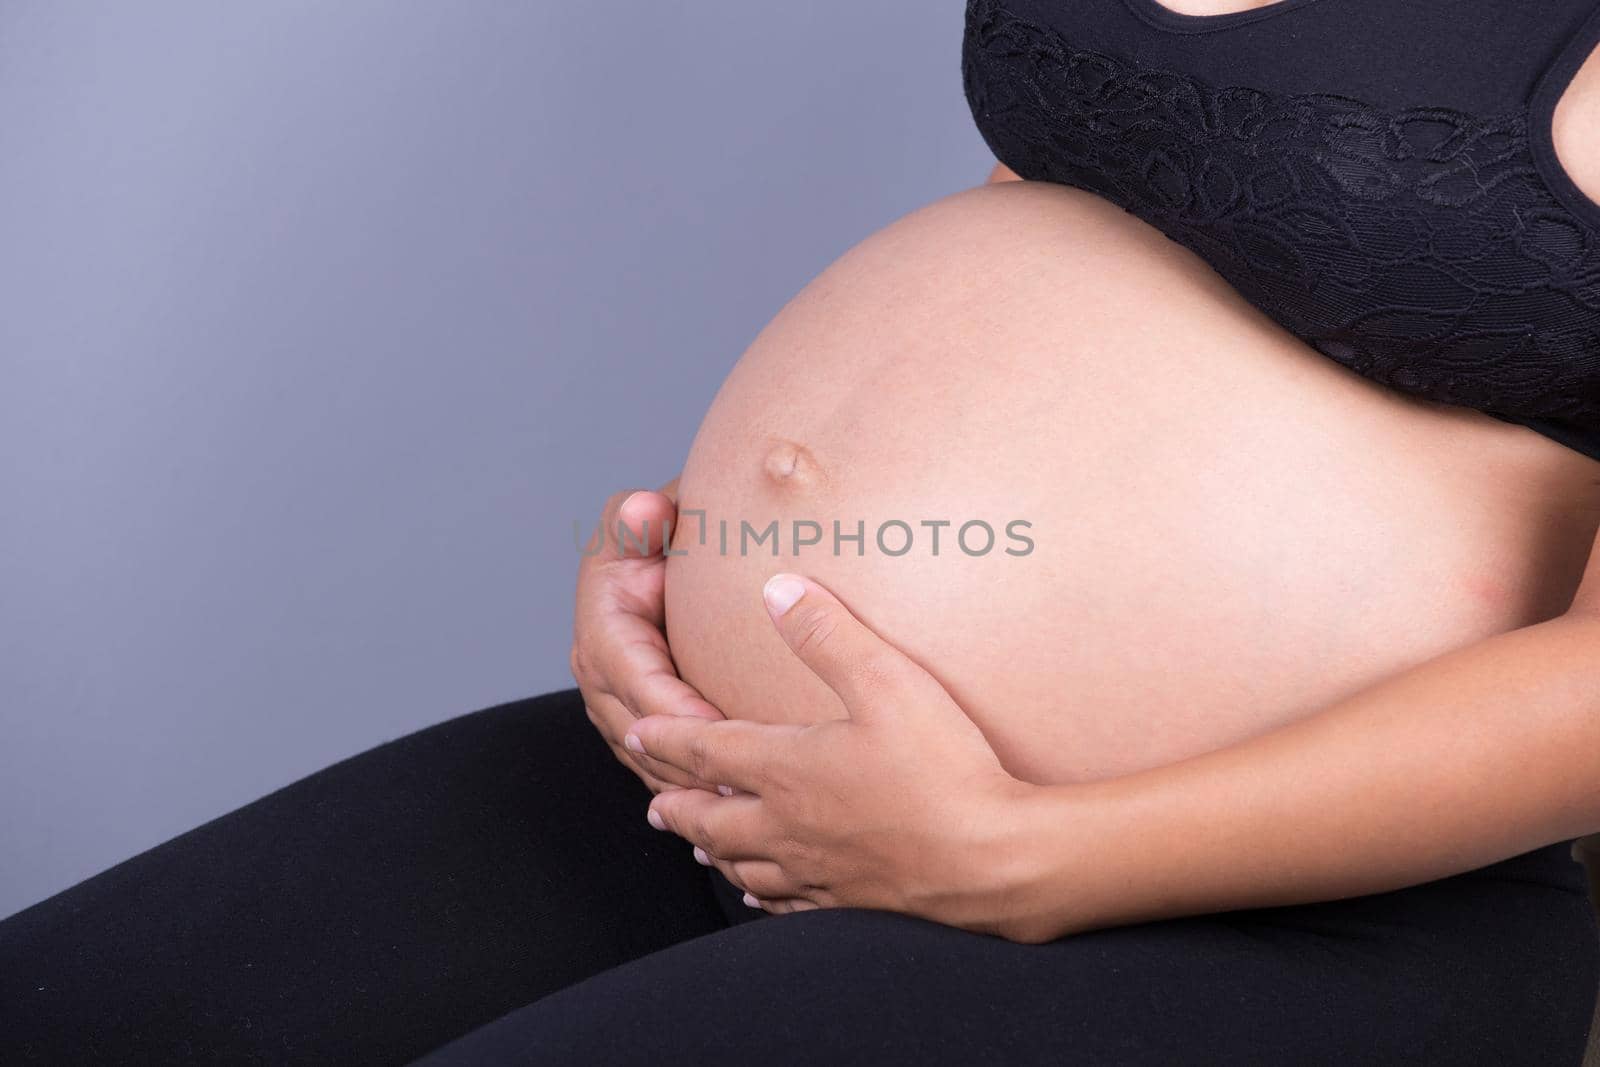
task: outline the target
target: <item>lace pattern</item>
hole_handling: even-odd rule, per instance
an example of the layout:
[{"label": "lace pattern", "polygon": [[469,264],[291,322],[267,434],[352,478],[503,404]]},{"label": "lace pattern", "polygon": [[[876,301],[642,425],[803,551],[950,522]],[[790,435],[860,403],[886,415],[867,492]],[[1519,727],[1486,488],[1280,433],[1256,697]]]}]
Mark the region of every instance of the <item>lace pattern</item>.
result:
[{"label": "lace pattern", "polygon": [[1600,434],[1600,250],[1595,229],[1566,209],[1543,182],[1529,149],[1527,109],[1486,117],[1428,105],[1387,112],[1339,95],[1288,95],[1241,87],[1213,87],[1176,71],[1154,69],[1067,43],[1057,31],[1012,14],[1000,0],[969,0],[962,60],[965,94],[979,129],[997,157],[1023,178],[1061,183],[1100,194],[1200,255],[1245,297],[1296,336],[1352,370],[1410,394],[1510,418],[1551,419]]}]

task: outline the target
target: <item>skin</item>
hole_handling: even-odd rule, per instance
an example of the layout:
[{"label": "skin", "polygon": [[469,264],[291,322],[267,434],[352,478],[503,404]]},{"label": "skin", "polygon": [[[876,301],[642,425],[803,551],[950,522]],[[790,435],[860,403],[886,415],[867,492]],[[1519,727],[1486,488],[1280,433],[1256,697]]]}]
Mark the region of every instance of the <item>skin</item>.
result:
[{"label": "skin", "polygon": [[[933,673],[987,735],[1009,772],[1032,783],[1068,783],[1127,774],[1246,739],[1450,649],[1560,613],[1571,598],[1600,518],[1600,465],[1526,429],[1474,412],[1407,400],[1311,351],[1230,290],[1199,258],[1097,196],[1039,182],[1002,182],[948,196],[884,227],[838,259],[777,313],[727,378],[696,434],[679,483],[685,515],[665,579],[667,639],[681,677],[730,718],[806,723],[843,714],[838,700],[772,634],[753,591],[776,569],[800,569],[844,598],[879,633]],[[1025,519],[1035,542],[1027,557],[960,554],[951,528],[937,557],[926,534],[911,554],[791,549],[740,547],[740,524],[872,525],[892,515],[904,522]],[[1160,315],[1149,314],[1151,292],[1162,293]]]},{"label": "skin", "polygon": [[656,491],[629,491],[616,494],[605,503],[598,528],[603,532],[589,543],[598,550],[584,557],[579,569],[574,639],[569,662],[591,722],[606,740],[617,760],[634,772],[653,793],[672,786],[703,785],[700,780],[623,748],[623,737],[644,709],[670,707],[674,714],[719,719],[723,716],[677,675],[664,633],[664,531],[676,515],[676,478]]},{"label": "skin", "polygon": [[1091,784],[1037,787],[1008,775],[971,721],[925,671],[857,621],[829,591],[796,575],[805,592],[793,605],[767,603],[784,643],[851,709],[847,719],[804,726],[652,715],[638,721],[623,742],[630,749],[738,788],[731,797],[695,788],[663,791],[650,805],[650,824],[681,835],[770,912],[845,906],[887,909],[1025,943],[1043,942],[1085,930],[1170,916],[1323,900],[1385,891],[1476,867],[1529,848],[1594,831],[1600,822],[1600,565],[1596,563],[1572,609],[1560,618],[1482,642],[1385,681],[1351,700],[1249,742],[1140,774]]},{"label": "skin", "polygon": [[[642,577],[664,561],[640,560],[638,568],[610,567],[607,580],[638,583],[625,608],[586,606],[580,578],[580,638],[590,691],[614,700],[597,723],[623,758],[654,778],[651,823],[680,834],[771,911],[842,905],[884,907],[1022,941],[1037,941],[1096,927],[1151,918],[1379,892],[1468,869],[1538,845],[1600,830],[1600,564],[1590,563],[1567,606],[1395,672],[1307,716],[1215,750],[1096,781],[1038,784],[1011,772],[959,701],[920,664],[857,620],[825,588],[808,579],[802,599],[783,614],[769,609],[775,635],[845,712],[815,724],[724,721],[691,687],[626,681],[641,670],[612,625],[622,616],[644,623],[663,616]],[[1591,58],[1556,111],[1553,127],[1558,153],[1581,189],[1600,191],[1600,140],[1583,134],[1600,122],[1600,64]],[[672,662],[663,640],[645,673],[659,675]],[[634,507],[669,510],[669,498],[641,497]],[[1238,4],[1176,8],[1192,14],[1222,13]],[[1016,179],[1000,166],[991,181]]]}]

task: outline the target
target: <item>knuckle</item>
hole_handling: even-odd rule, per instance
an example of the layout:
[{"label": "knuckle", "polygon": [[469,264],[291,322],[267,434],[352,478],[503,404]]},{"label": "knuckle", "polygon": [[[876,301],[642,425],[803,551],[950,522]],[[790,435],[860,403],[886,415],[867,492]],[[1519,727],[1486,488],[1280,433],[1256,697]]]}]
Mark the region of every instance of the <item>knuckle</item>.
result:
[{"label": "knuckle", "polygon": [[778,785],[775,809],[781,811],[782,823],[785,828],[784,839],[798,848],[804,847],[802,839],[816,824],[818,801],[813,790],[805,787],[796,787],[793,782],[781,781]]},{"label": "knuckle", "polygon": [[695,776],[703,779],[707,777],[712,759],[711,743],[703,736],[696,736],[690,740],[687,746],[687,753],[688,770]]},{"label": "knuckle", "polygon": [[813,856],[810,849],[794,837],[786,835],[778,840],[773,848],[774,858],[785,870],[798,874],[806,872],[814,872]]},{"label": "knuckle", "polygon": [[760,898],[775,897],[782,897],[787,894],[788,888],[783,879],[769,866],[756,863],[742,863],[732,865],[742,888]]},{"label": "knuckle", "polygon": [[690,839],[713,857],[718,856],[720,852],[719,846],[720,842],[702,817],[692,820],[689,835]]},{"label": "knuckle", "polygon": [[799,654],[818,651],[824,648],[837,630],[837,620],[831,610],[825,605],[801,606],[791,623],[794,649]]}]

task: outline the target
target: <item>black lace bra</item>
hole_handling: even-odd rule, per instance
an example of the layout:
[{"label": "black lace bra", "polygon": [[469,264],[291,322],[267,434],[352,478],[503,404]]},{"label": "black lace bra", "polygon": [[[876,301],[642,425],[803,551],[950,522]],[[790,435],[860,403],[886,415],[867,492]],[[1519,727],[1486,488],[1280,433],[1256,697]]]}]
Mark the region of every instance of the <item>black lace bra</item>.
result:
[{"label": "black lace bra", "polygon": [[1356,372],[1418,397],[1475,409],[1523,425],[1600,460],[1600,211],[1557,162],[1549,128],[1556,101],[1600,39],[1600,3],[1590,0],[1280,0],[1267,7],[1220,16],[1178,15],[1155,0],[968,0],[962,62],[965,93],[978,128],[996,157],[1025,179],[1059,182],[1101,194],[1201,256],[1239,292],[1294,335]]}]

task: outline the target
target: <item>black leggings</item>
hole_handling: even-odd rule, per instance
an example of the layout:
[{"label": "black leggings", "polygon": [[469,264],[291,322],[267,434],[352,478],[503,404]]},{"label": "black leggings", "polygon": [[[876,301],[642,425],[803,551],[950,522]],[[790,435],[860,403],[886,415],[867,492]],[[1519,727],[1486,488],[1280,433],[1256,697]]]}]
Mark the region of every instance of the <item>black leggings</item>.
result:
[{"label": "black leggings", "polygon": [[459,717],[347,760],[200,827],[0,923],[0,1063],[142,1063],[469,1064],[908,1063],[929,1064],[1419,1063],[1577,1065],[1594,1003],[1600,948],[1580,869],[1560,844],[1426,886],[1352,900],[1152,923],[1023,946],[889,913],[838,909],[771,918],[742,906],[725,881],[693,862],[688,845],[646,825],[647,791],[612,760],[571,690]]}]

